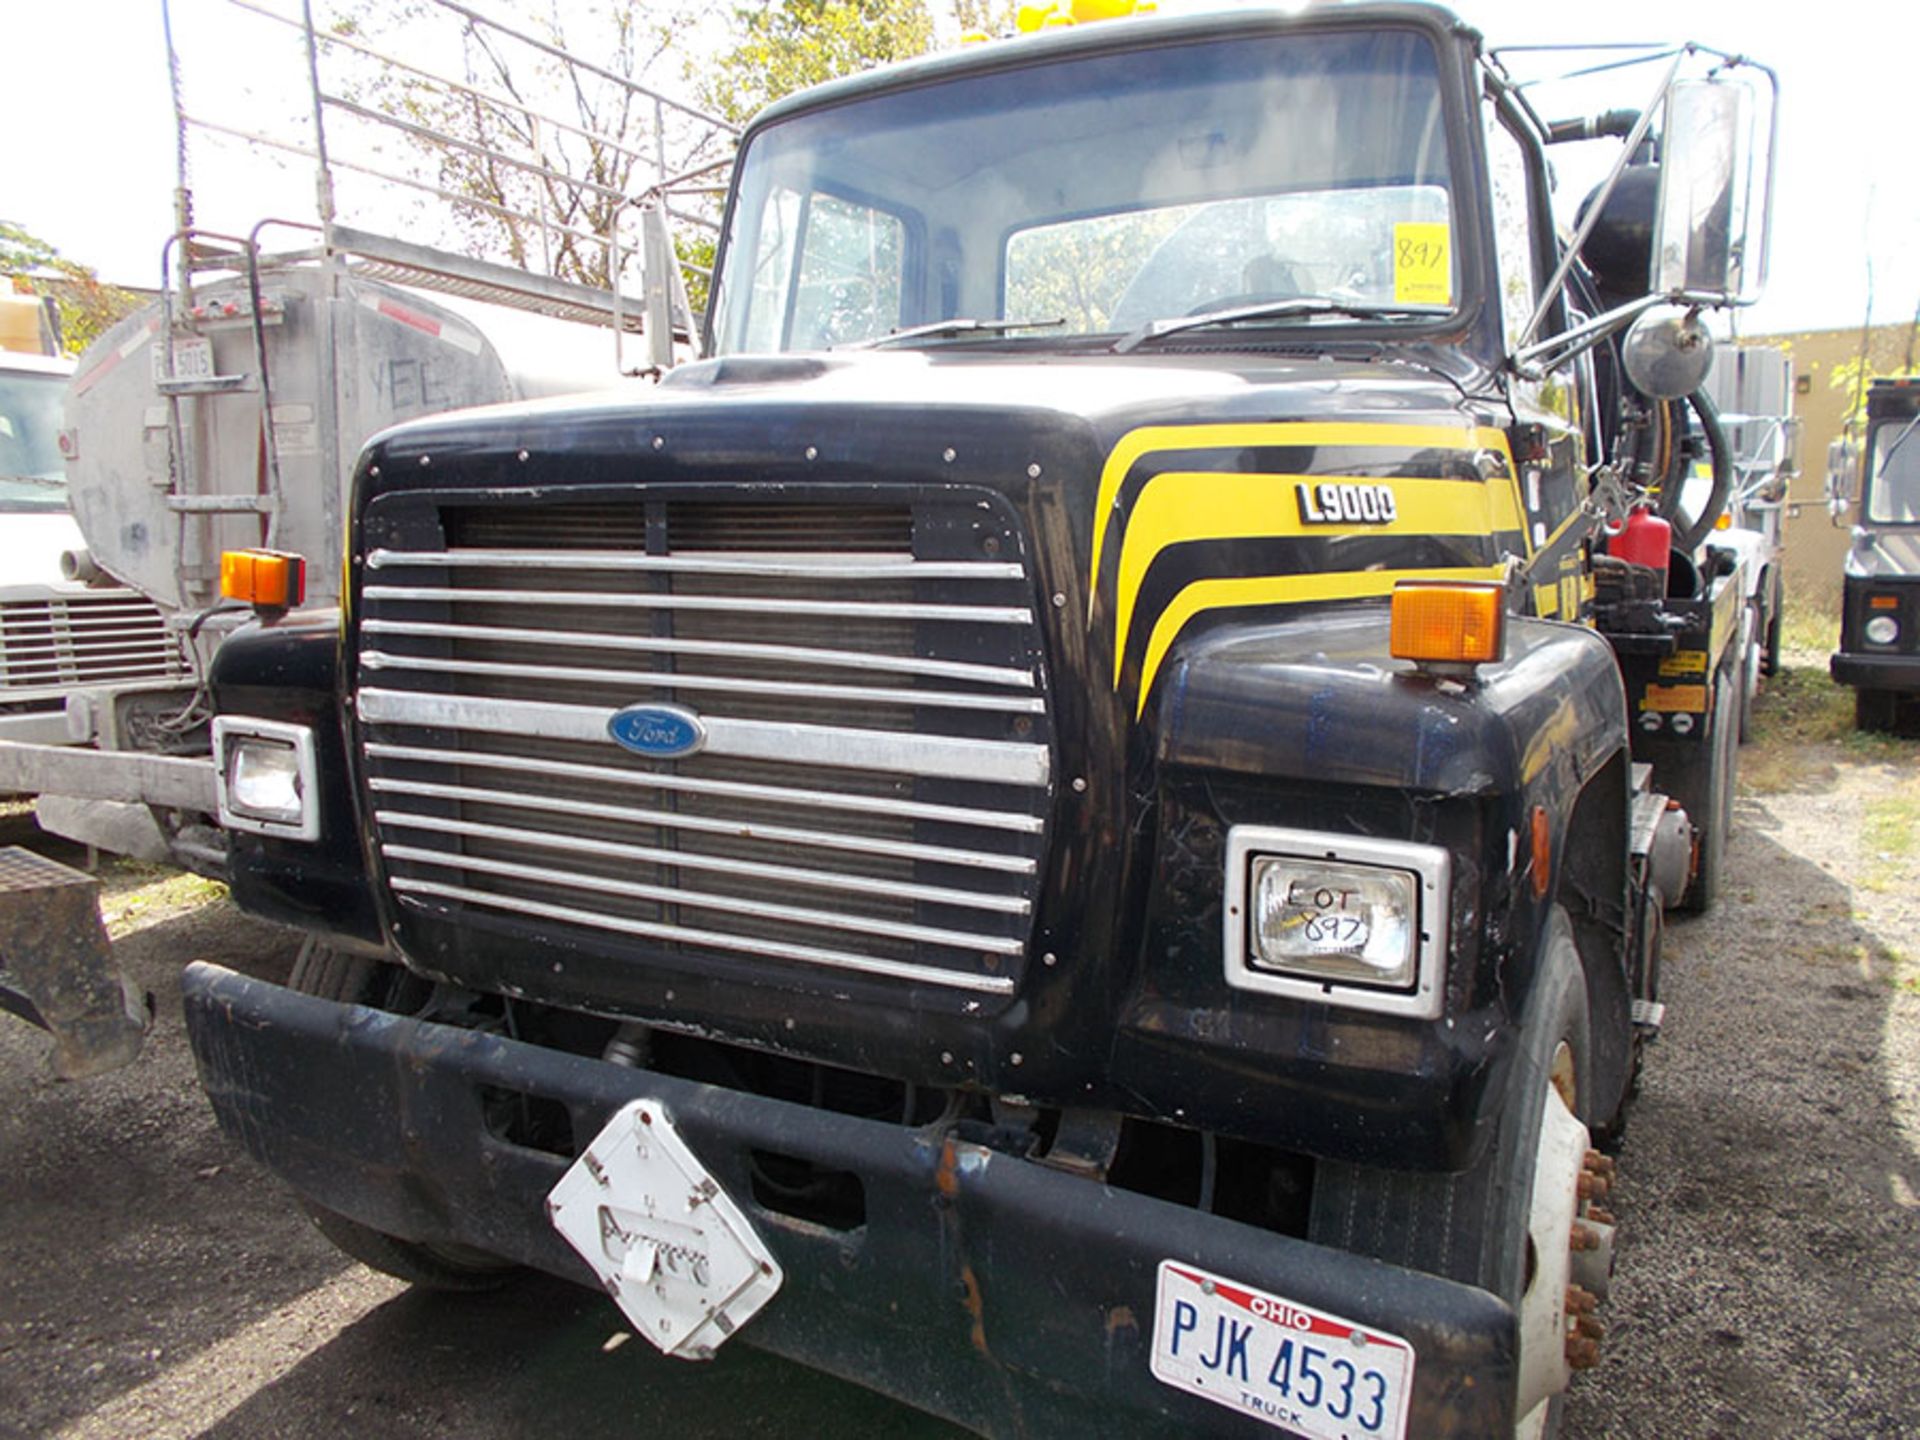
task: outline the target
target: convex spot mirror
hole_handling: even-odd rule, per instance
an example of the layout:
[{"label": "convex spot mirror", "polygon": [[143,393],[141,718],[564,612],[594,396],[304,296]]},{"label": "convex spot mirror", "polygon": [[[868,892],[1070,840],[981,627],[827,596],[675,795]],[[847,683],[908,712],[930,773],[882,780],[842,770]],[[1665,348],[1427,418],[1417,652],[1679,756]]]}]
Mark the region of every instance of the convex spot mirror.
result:
[{"label": "convex spot mirror", "polygon": [[1622,346],[1622,362],[1633,385],[1643,394],[1658,400],[1679,400],[1691,394],[1703,384],[1711,364],[1713,349],[1710,335],[1693,311],[1653,310],[1642,314],[1629,329]]},{"label": "convex spot mirror", "polygon": [[1765,280],[1767,226],[1771,172],[1771,92],[1763,96],[1741,71],[1675,83],[1668,94],[1650,286],[1653,293],[1708,303],[1748,304],[1757,299]]}]

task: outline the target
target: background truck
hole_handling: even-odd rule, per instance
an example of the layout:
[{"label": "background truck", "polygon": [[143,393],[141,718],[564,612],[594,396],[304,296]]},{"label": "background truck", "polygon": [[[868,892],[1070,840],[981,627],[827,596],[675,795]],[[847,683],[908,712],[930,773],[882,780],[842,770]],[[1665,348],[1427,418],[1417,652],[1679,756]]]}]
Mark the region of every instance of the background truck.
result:
[{"label": "background truck", "polygon": [[[1731,486],[1724,505],[1722,526],[1710,534],[1711,543],[1739,548],[1750,587],[1742,640],[1743,662],[1742,740],[1746,739],[1752,702],[1762,678],[1777,672],[1785,597],[1784,526],[1786,499],[1792,479],[1800,473],[1801,423],[1794,413],[1794,363],[1789,353],[1771,346],[1751,343],[1718,346],[1705,385],[1718,411],[1732,455]],[[1711,483],[1709,472],[1699,479]]]},{"label": "background truck", "polygon": [[183,670],[178,643],[167,634],[156,606],[138,593],[87,572],[74,558],[85,547],[69,511],[69,495],[61,449],[62,397],[75,365],[60,352],[45,303],[28,295],[0,294],[0,501],[5,520],[0,543],[0,738],[39,744],[66,744],[65,698],[76,686],[178,677]]},{"label": "background truck", "polygon": [[1839,646],[1829,661],[1833,680],[1856,689],[1856,724],[1863,730],[1895,730],[1920,722],[1920,447],[1911,438],[1920,425],[1920,382],[1909,378],[1876,380],[1867,395],[1867,430],[1860,448],[1836,446],[1842,466],[1859,465],[1857,473],[1846,467],[1830,473],[1827,486],[1842,510],[1857,501],[1852,544],[1845,561],[1842,622]]},{"label": "background truck", "polygon": [[[442,21],[449,34],[415,39],[440,68],[393,56],[370,41],[367,24],[335,26],[238,0],[175,0],[164,8],[181,164],[174,231],[158,255],[164,291],[89,347],[66,386],[49,376],[34,416],[40,488],[23,505],[62,495],[72,503],[57,550],[86,585],[0,590],[0,788],[37,795],[42,828],[81,842],[224,877],[226,861],[209,752],[207,665],[243,612],[221,602],[218,567],[223,550],[262,545],[303,555],[308,602],[337,603],[346,490],[361,443],[380,429],[427,412],[616,385],[691,323],[684,311],[636,355],[646,273],[679,283],[671,257],[642,272],[643,208],[657,220],[730,152],[732,128],[616,72],[442,0],[411,13],[416,28]],[[288,159],[311,162],[315,208],[206,224],[193,170],[263,206],[280,196]],[[244,49],[252,81],[307,102],[290,116],[232,87],[233,70],[219,59]],[[499,73],[445,75],[461,45],[482,47]],[[581,115],[622,116],[622,134],[599,134]],[[26,384],[8,369],[8,395]]]},{"label": "background truck", "polygon": [[[1737,749],[1744,561],[1670,554],[1652,505],[1707,455],[1724,495],[1734,460],[1703,382],[1711,352],[1697,310],[1752,300],[1763,277],[1771,73],[1695,45],[1656,54],[1649,100],[1628,115],[1567,119],[1445,10],[1400,4],[1289,8],[1056,28],[834,83],[773,105],[741,140],[700,360],[644,393],[433,417],[383,433],[357,464],[340,612],[276,608],[273,556],[235,557],[263,598],[213,663],[214,748],[237,900],[313,933],[288,987],[197,964],[184,977],[188,1029],[214,1111],[351,1255],[425,1285],[479,1287],[524,1264],[602,1286],[661,1350],[703,1360],[735,1335],[993,1434],[1545,1435],[1573,1370],[1595,1362],[1612,1253],[1611,1164],[1593,1142],[1616,1129],[1659,1004],[1663,912],[1708,900],[1721,867]],[[1599,133],[1615,159],[1570,240],[1555,232],[1546,151]]]}]

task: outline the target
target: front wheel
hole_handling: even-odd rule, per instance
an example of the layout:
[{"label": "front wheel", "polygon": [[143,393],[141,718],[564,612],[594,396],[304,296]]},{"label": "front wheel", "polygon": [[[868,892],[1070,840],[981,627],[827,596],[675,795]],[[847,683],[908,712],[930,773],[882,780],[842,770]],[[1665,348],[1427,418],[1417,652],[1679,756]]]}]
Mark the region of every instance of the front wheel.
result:
[{"label": "front wheel", "polygon": [[1311,1239],[1484,1288],[1511,1303],[1518,1319],[1520,1353],[1514,1435],[1528,1440],[1555,1435],[1571,1372],[1597,1360],[1598,1326],[1591,1313],[1611,1259],[1611,1219],[1591,1212],[1587,1196],[1605,1192],[1610,1163],[1589,1149],[1590,1031],[1584,974],[1565,912],[1556,909],[1551,916],[1495,1136],[1479,1163],[1460,1174],[1416,1173],[1328,1163],[1320,1166],[1314,1188]]},{"label": "front wheel", "polygon": [[[458,1245],[413,1241],[390,1235],[303,1198],[299,1201],[320,1233],[345,1254],[376,1270],[427,1290],[470,1292],[497,1288],[513,1275],[516,1267],[482,1252]],[[395,1008],[414,978],[401,967],[365,957],[345,954],[310,939],[302,948],[289,974],[288,987],[303,994],[340,1002]]]},{"label": "front wheel", "polygon": [[1900,697],[1895,691],[1860,688],[1856,692],[1856,729],[1865,732],[1891,733],[1898,728]]}]

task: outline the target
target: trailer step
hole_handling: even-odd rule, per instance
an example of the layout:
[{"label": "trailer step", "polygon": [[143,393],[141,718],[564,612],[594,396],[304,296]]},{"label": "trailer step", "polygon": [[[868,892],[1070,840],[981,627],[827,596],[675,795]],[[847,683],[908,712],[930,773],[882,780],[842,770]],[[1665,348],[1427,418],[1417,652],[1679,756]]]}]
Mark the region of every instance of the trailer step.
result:
[{"label": "trailer step", "polygon": [[164,499],[167,507],[175,512],[201,514],[212,513],[272,513],[279,508],[279,501],[270,494],[247,494],[169,495]]}]

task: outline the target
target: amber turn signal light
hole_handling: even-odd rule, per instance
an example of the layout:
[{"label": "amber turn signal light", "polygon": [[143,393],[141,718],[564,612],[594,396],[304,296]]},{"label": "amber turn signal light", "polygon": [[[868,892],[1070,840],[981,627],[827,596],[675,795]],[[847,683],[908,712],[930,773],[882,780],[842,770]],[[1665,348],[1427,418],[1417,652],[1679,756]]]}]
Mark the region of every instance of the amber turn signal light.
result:
[{"label": "amber turn signal light", "polygon": [[260,550],[225,551],[221,558],[221,593],[225,598],[251,604],[257,608],[280,610],[296,607],[304,600],[305,560],[297,554]]},{"label": "amber turn signal light", "polygon": [[1394,588],[1391,605],[1390,649],[1393,657],[1431,663],[1475,664],[1501,659],[1504,646],[1505,588],[1499,584],[1431,581],[1401,581]]}]

